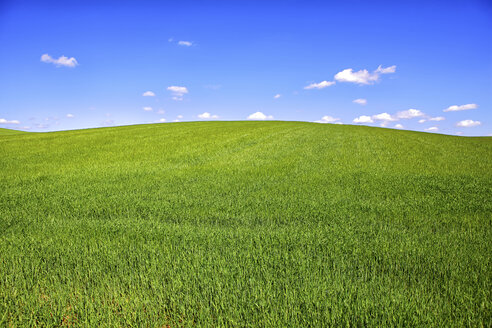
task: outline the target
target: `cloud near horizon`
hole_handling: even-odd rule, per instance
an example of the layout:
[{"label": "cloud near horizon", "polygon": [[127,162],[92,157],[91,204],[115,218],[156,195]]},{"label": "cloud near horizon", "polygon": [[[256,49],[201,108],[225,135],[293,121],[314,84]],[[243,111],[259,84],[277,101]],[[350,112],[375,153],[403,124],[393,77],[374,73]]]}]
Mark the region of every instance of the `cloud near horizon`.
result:
[{"label": "cloud near horizon", "polygon": [[476,121],[468,119],[469,120],[463,120],[457,123],[456,126],[459,127],[473,127],[481,125],[481,123],[480,121]]},{"label": "cloud near horizon", "polygon": [[315,121],[315,123],[334,123],[341,124],[341,123],[339,118],[335,118],[331,116],[325,115],[327,116],[323,116],[320,120]]},{"label": "cloud near horizon", "polygon": [[77,60],[73,57],[68,58],[68,57],[62,55],[57,59],[56,59],[52,57],[48,54],[43,54],[41,57],[41,61],[45,63],[51,63],[57,66],[58,67],[63,66],[70,67],[74,67],[78,65],[78,64]]},{"label": "cloud near horizon", "polygon": [[208,112],[204,112],[204,113],[198,115],[199,118],[204,119],[217,119],[220,117],[217,115],[212,115],[212,114]]},{"label": "cloud near horizon", "polygon": [[265,115],[264,113],[260,112],[255,112],[247,117],[248,120],[269,120],[273,119],[273,116],[271,115]]},{"label": "cloud near horizon", "polygon": [[16,120],[9,120],[2,118],[0,118],[0,124],[20,124],[20,121]]}]

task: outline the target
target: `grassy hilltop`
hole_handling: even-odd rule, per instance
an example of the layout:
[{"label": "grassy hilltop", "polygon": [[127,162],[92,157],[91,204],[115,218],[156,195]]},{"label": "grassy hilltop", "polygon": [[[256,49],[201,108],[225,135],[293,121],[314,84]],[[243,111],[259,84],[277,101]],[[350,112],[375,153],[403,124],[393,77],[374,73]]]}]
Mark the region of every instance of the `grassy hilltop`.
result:
[{"label": "grassy hilltop", "polygon": [[148,125],[43,133],[0,133],[0,326],[114,326],[159,327],[194,326],[285,327],[334,326],[490,326],[492,321],[492,137],[469,138],[367,127],[290,122],[204,122]]}]

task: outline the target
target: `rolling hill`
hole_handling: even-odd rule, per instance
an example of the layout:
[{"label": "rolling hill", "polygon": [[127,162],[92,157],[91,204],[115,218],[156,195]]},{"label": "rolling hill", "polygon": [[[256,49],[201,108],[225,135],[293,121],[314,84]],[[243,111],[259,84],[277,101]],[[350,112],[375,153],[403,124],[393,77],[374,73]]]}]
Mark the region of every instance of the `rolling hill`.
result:
[{"label": "rolling hill", "polygon": [[0,133],[0,326],[203,326],[279,327],[336,326],[491,326],[491,297],[492,283],[492,137],[460,137],[368,127],[291,122],[192,122],[130,126],[44,133]]}]

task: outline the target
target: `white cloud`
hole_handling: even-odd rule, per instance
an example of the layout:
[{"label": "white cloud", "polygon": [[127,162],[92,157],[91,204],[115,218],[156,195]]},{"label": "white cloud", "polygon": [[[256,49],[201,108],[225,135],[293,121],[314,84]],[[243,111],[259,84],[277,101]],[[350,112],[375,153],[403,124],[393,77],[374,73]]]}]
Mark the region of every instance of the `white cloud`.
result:
[{"label": "white cloud", "polygon": [[457,123],[456,126],[461,127],[474,127],[482,124],[481,123],[480,121],[467,120],[464,120]]},{"label": "white cloud", "polygon": [[182,46],[186,46],[188,47],[192,46],[193,43],[189,41],[178,41],[178,45]]},{"label": "white cloud", "polygon": [[421,119],[417,122],[420,123],[424,123],[428,120],[424,119]]},{"label": "white cloud", "polygon": [[65,116],[68,118],[72,118],[76,117],[72,114],[70,113]]},{"label": "white cloud", "polygon": [[[320,120],[314,121],[317,123],[335,123],[340,120],[339,118],[335,118],[331,116],[323,116]],[[340,123],[342,122],[337,122]]]},{"label": "white cloud", "polygon": [[174,122],[180,122],[180,120],[179,119],[175,119],[175,120],[172,121]]},{"label": "white cloud", "polygon": [[431,121],[441,121],[445,120],[445,117],[440,116],[438,117],[432,117],[428,119]]},{"label": "white cloud", "polygon": [[146,111],[152,111],[152,107],[143,107],[143,110]]},{"label": "white cloud", "polygon": [[377,73],[384,74],[395,73],[396,71],[396,65],[391,66],[386,68],[384,68],[380,65],[379,65],[375,72]]},{"label": "white cloud", "polygon": [[143,93],[142,96],[149,97],[154,97],[155,95],[155,93],[151,91],[147,91]]},{"label": "white cloud", "polygon": [[367,100],[362,98],[357,99],[353,100],[353,103],[356,103],[360,105],[365,105],[367,104]]},{"label": "white cloud", "polygon": [[396,65],[385,68],[379,66],[376,70],[371,73],[366,69],[360,70],[354,72],[352,68],[345,69],[339,72],[335,75],[334,79],[340,82],[347,82],[359,84],[364,84],[368,85],[377,82],[382,74],[387,74],[396,72]]},{"label": "white cloud", "polygon": [[358,117],[353,120],[353,123],[372,123],[374,122],[370,116],[363,115]]},{"label": "white cloud", "polygon": [[422,111],[415,109],[409,109],[407,110],[398,112],[396,115],[396,118],[399,119],[411,119],[413,118],[425,116],[425,115]]},{"label": "white cloud", "polygon": [[434,127],[430,127],[426,129],[425,130],[425,131],[434,132],[439,130],[438,127],[432,126]]},{"label": "white cloud", "polygon": [[47,54],[43,54],[41,57],[41,61],[47,63],[52,63],[59,67],[59,66],[74,67],[78,65],[78,64],[77,60],[73,57],[67,58],[69,57],[62,56],[57,59],[54,58]]},{"label": "white cloud", "polygon": [[182,119],[183,117],[183,115],[177,115],[177,116],[178,119]]},{"label": "white cloud", "polygon": [[463,105],[456,105],[450,106],[442,111],[445,111],[443,112],[456,111],[460,111],[474,109],[478,108],[478,105],[476,104],[467,104]]},{"label": "white cloud", "polygon": [[332,85],[336,83],[333,81],[323,81],[319,83],[313,83],[303,88],[307,90],[312,89],[320,89],[331,86]]},{"label": "white cloud", "polygon": [[373,115],[372,118],[373,120],[388,121],[394,121],[398,120],[394,118],[389,114],[385,112],[384,113],[376,114],[378,115]]},{"label": "white cloud", "polygon": [[399,124],[397,124],[393,127],[399,129],[403,129],[404,128],[403,125]]},{"label": "white cloud", "polygon": [[183,96],[186,94],[188,94],[188,90],[186,87],[182,86],[170,86],[166,89],[170,91],[171,91],[172,95],[173,95],[172,99],[177,101],[182,100],[183,100]]},{"label": "white cloud", "polygon": [[273,119],[273,117],[272,115],[268,115],[268,116],[261,112],[256,112],[250,115],[249,115],[247,119],[250,120],[266,120]]},{"label": "white cloud", "polygon": [[164,123],[162,122],[166,122],[166,119],[165,118],[161,118],[160,120],[159,118],[159,122]]},{"label": "white cloud", "polygon": [[277,94],[272,98],[277,99],[279,99],[281,96],[281,94]]},{"label": "white cloud", "polygon": [[16,120],[7,120],[3,118],[0,118],[0,124],[20,124],[20,121]]},{"label": "white cloud", "polygon": [[204,119],[215,119],[219,118],[219,116],[210,114],[209,112],[205,112],[203,113],[198,115],[199,118]]}]

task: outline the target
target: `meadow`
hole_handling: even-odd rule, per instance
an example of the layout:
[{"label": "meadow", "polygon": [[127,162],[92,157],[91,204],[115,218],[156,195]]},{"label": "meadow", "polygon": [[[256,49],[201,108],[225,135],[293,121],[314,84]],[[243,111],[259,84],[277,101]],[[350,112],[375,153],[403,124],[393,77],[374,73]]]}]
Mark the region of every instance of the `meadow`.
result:
[{"label": "meadow", "polygon": [[492,323],[492,137],[461,137],[360,126],[271,121],[267,122],[199,122],[141,125],[44,133],[23,133],[2,129],[0,138],[0,326],[15,327],[323,327],[331,326],[378,327],[490,327]]}]

